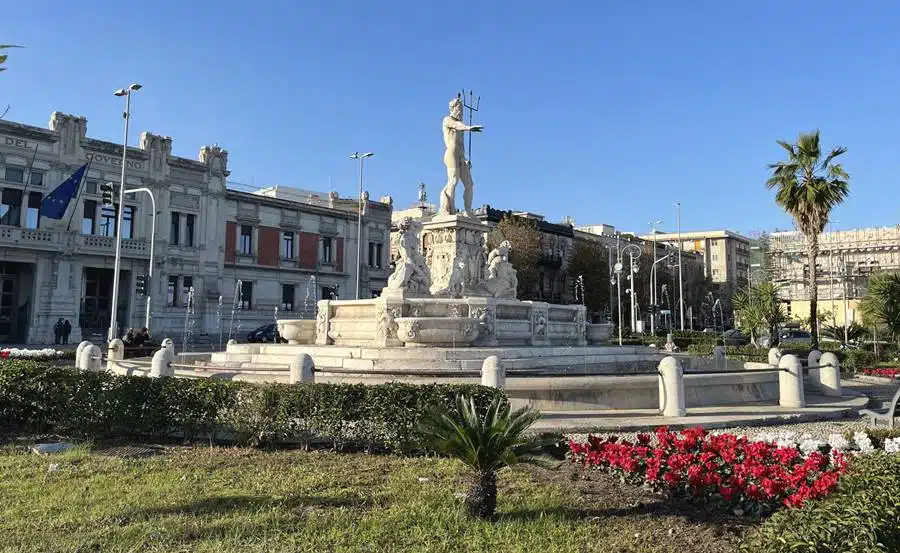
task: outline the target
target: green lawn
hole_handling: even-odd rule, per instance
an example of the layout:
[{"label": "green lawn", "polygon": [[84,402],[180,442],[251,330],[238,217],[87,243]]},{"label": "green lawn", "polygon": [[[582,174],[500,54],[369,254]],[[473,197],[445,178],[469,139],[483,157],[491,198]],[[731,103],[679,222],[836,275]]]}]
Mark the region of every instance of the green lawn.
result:
[{"label": "green lawn", "polygon": [[[469,521],[455,493],[464,489],[465,471],[458,463],[444,459],[289,451],[270,452],[227,448],[170,448],[164,454],[141,458],[113,457],[83,449],[56,456],[39,456],[9,447],[0,451],[0,551],[19,552],[259,552],[332,551],[411,552],[472,551],[544,553],[570,551],[639,552],[731,552],[743,526],[730,519],[710,520],[693,507],[665,502],[596,473],[587,481],[565,467],[555,471],[533,468],[501,472],[497,523]],[[50,472],[51,462],[60,465]]]}]

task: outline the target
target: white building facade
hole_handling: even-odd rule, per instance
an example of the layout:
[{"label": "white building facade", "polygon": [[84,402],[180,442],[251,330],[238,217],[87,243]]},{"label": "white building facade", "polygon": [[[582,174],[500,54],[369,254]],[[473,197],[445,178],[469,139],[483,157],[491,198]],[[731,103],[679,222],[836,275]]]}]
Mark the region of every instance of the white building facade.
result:
[{"label": "white building facade", "polygon": [[[150,297],[150,329],[155,338],[178,335],[188,329],[193,336],[231,334],[240,338],[253,328],[279,317],[301,318],[313,316],[315,301],[327,294],[351,299],[356,294],[357,206],[363,205],[363,219],[360,297],[373,297],[385,285],[389,270],[390,202],[360,202],[332,197],[327,201],[298,201],[228,189],[228,153],[217,146],[202,146],[197,161],[171,155],[172,138],[143,132],[138,148],[128,147],[126,166],[126,188],[146,187],[153,191],[157,209],[153,274],[146,297],[135,292],[136,276],[149,274],[153,208],[147,193],[128,194],[124,201],[118,314],[119,334],[129,327],[143,327]],[[69,320],[73,328],[70,343],[89,336],[105,337],[110,322],[116,228],[116,208],[102,205],[100,184],[120,181],[122,145],[88,138],[87,119],[54,111],[48,129],[0,120],[0,343],[51,343],[56,320]],[[37,216],[41,200],[80,167],[90,161],[89,171],[61,221]]]}]

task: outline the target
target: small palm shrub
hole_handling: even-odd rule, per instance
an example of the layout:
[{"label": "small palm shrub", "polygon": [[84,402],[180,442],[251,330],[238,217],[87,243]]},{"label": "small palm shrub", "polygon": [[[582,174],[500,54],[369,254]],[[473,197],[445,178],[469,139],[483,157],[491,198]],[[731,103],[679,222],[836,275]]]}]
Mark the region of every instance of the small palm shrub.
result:
[{"label": "small palm shrub", "polygon": [[481,413],[472,398],[458,395],[454,408],[449,410],[430,410],[422,422],[422,434],[430,436],[434,449],[462,461],[472,470],[472,483],[465,499],[465,506],[470,516],[481,519],[493,519],[496,510],[497,492],[497,470],[522,462],[533,462],[539,460],[538,454],[546,441],[529,439],[524,433],[541,417],[539,412],[530,408],[524,408],[512,411],[505,398],[495,398]]}]

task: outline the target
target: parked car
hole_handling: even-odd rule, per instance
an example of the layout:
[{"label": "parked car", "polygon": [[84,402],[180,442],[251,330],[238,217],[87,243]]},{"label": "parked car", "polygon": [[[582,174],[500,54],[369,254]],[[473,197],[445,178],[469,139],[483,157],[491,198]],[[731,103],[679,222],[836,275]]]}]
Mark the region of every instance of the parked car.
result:
[{"label": "parked car", "polygon": [[812,342],[811,334],[807,331],[798,329],[783,329],[779,331],[779,345],[809,346]]},{"label": "parked car", "polygon": [[750,344],[750,337],[745,334],[739,329],[732,329],[727,331],[723,335],[726,346],[740,346]]},{"label": "parked car", "polygon": [[247,337],[247,341],[251,343],[285,343],[286,341],[282,339],[278,333],[276,324],[270,323],[271,324],[264,325],[248,333]]}]

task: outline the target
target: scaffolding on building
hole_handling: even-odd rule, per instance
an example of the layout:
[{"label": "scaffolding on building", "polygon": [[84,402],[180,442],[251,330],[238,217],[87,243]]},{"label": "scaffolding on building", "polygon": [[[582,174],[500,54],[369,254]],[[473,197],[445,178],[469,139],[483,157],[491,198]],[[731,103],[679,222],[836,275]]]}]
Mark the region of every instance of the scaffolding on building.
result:
[{"label": "scaffolding on building", "polygon": [[[831,231],[820,234],[817,264],[817,286],[819,299],[827,301],[840,298],[858,299],[865,294],[869,275],[880,270],[900,270],[900,226]],[[761,233],[758,239],[767,274],[772,281],[780,284],[785,299],[796,300],[808,300],[808,247],[806,237],[798,231],[777,232]]]}]

